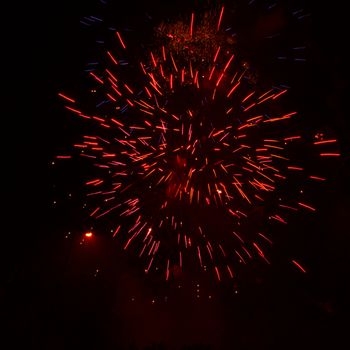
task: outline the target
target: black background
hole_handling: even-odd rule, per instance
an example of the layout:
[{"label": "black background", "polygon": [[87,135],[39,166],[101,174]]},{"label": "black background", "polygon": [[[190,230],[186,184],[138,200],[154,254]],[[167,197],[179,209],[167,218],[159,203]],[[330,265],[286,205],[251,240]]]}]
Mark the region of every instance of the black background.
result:
[{"label": "black background", "polygon": [[[287,229],[284,251],[296,251],[306,261],[309,272],[304,275],[287,266],[273,265],[259,274],[249,272],[234,285],[200,286],[200,301],[196,300],[197,280],[187,277],[179,289],[176,283],[169,288],[146,280],[140,272],[137,263],[114,247],[104,237],[94,237],[94,241],[83,246],[79,245],[80,218],[73,204],[64,209],[52,209],[52,203],[57,195],[53,187],[58,178],[50,164],[53,158],[72,136],[66,123],[69,118],[57,97],[57,91],[78,88],[91,41],[78,22],[83,16],[96,14],[96,1],[69,1],[32,2],[28,4],[16,3],[5,30],[10,34],[9,56],[11,68],[3,67],[11,77],[7,85],[5,106],[10,108],[4,119],[10,122],[9,129],[3,129],[5,143],[3,161],[4,171],[10,178],[3,182],[5,217],[3,229],[3,266],[1,297],[3,304],[2,316],[7,337],[2,337],[3,349],[17,348],[19,343],[29,348],[46,349],[94,348],[98,349],[151,348],[162,344],[167,348],[187,348],[234,349],[313,349],[346,347],[346,323],[343,318],[348,274],[349,239],[348,216],[349,212],[349,133],[345,92],[346,52],[345,10],[338,4],[306,1],[305,5],[312,14],[309,38],[311,59],[295,82],[299,89],[297,108],[305,113],[310,124],[329,130],[338,138],[342,156],[340,160],[331,163],[330,179],[315,198],[318,214],[297,218]],[[180,9],[186,14],[199,7],[200,1],[174,1],[168,3],[153,0],[148,2],[117,2],[116,23],[137,23],[137,17],[146,11],[160,17],[164,13],[168,17]],[[67,231],[73,231],[72,238],[64,239]],[[101,271],[95,277],[96,267]]]}]

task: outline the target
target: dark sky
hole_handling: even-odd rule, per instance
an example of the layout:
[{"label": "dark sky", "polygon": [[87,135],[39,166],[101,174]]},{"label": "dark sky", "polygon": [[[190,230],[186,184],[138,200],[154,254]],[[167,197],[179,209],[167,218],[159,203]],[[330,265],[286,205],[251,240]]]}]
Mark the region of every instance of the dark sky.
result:
[{"label": "dark sky", "polygon": [[[304,67],[283,72],[297,90],[293,98],[308,120],[304,125],[329,131],[338,138],[342,157],[328,169],[329,181],[316,191],[315,200],[318,210],[317,214],[296,219],[286,229],[286,241],[279,247],[282,255],[294,251],[304,257],[309,272],[304,275],[283,264],[274,264],[267,269],[257,266],[246,271],[235,283],[214,285],[186,275],[181,282],[173,282],[169,286],[147,280],[140,271],[137,261],[109,242],[108,237],[98,236],[80,246],[79,231],[84,224],[84,219],[77,209],[75,202],[52,209],[52,201],[66,195],[53,187],[60,179],[70,190],[74,184],[72,169],[56,171],[49,165],[60,148],[68,145],[76,130],[69,130],[69,118],[57,97],[57,92],[67,88],[78,89],[85,63],[94,53],[91,29],[83,29],[79,22],[82,17],[98,13],[97,1],[68,1],[64,0],[15,5],[13,19],[8,27],[12,57],[11,81],[8,85],[11,129],[4,149],[11,150],[10,158],[6,163],[10,180],[3,183],[6,203],[3,248],[4,261],[1,288],[2,309],[1,314],[11,342],[1,348],[15,349],[19,343],[34,349],[135,349],[158,349],[156,344],[163,344],[166,349],[230,349],[307,349],[338,348],[345,338],[346,325],[341,319],[345,304],[349,249],[348,215],[350,211],[349,196],[349,130],[346,119],[345,80],[345,35],[344,10],[334,2],[323,4],[306,0],[305,7],[313,14],[306,35],[309,47],[308,60]],[[108,14],[122,27],[129,24],[139,27],[145,12],[153,15],[155,19],[198,10],[205,1],[136,1],[122,2],[116,0],[115,13]],[[270,66],[267,71],[275,76],[279,75]],[[67,232],[72,232],[71,238],[65,239]],[[200,301],[195,297],[199,287]]]}]

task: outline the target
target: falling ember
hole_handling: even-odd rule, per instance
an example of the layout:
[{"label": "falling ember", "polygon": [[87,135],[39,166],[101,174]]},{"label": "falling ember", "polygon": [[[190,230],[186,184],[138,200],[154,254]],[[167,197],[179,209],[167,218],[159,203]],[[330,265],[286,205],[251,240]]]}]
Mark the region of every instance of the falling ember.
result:
[{"label": "falling ember", "polygon": [[300,205],[300,206],[310,210],[312,211],[316,211],[317,210],[313,207],[309,205],[299,202],[298,205]]},{"label": "falling ember", "polygon": [[69,155],[68,155],[57,155],[56,158],[59,159],[69,159],[73,157]]},{"label": "falling ember", "polygon": [[107,51],[107,53],[110,58],[114,64],[118,64],[118,62],[114,56],[113,56],[111,52]]},{"label": "falling ember", "polygon": [[301,265],[301,264],[294,260],[292,260],[292,262],[298,269],[304,273],[306,273],[306,271]]},{"label": "falling ember", "polygon": [[216,276],[219,282],[221,281],[220,273],[218,268],[219,267],[215,266],[215,270]]},{"label": "falling ember", "polygon": [[320,153],[320,156],[327,157],[338,157],[342,154],[338,153]]},{"label": "falling ember", "polygon": [[224,11],[224,5],[221,9],[220,13],[217,27],[217,31],[219,31],[223,15]]},{"label": "falling ember", "polygon": [[190,30],[190,34],[191,38],[193,36],[193,32],[194,18],[194,13],[192,13],[191,16]]},{"label": "falling ember", "polygon": [[126,49],[126,47],[122,38],[119,32],[116,32],[117,35],[121,45],[123,48],[124,49]]},{"label": "falling ember", "polygon": [[[270,233],[260,233],[258,227],[265,225],[286,225],[293,216],[304,209],[313,212],[317,209],[288,194],[277,201],[290,177],[322,181],[326,179],[313,173],[298,160],[297,152],[289,150],[296,144],[304,145],[306,141],[298,134],[290,134],[289,121],[297,116],[297,112],[288,110],[281,112],[288,90],[282,86],[268,87],[251,79],[246,63],[241,61],[239,53],[218,37],[226,36],[223,27],[224,6],[209,27],[204,27],[198,15],[194,31],[195,13],[191,13],[190,25],[187,18],[177,32],[166,31],[167,41],[152,46],[152,51],[145,48],[142,57],[135,57],[131,40],[119,31],[113,31],[113,49],[107,50],[104,55],[107,67],[88,70],[88,75],[93,94],[93,103],[74,99],[62,93],[57,93],[65,106],[77,119],[89,124],[89,131],[74,143],[72,154],[61,153],[56,159],[79,158],[96,168],[84,182],[88,204],[88,218],[97,224],[104,220],[111,223],[111,237],[121,242],[123,250],[134,251],[143,263],[145,273],[160,271],[163,280],[170,281],[187,266],[188,256],[193,256],[199,271],[209,271],[215,281],[236,278],[235,264],[247,265],[254,259],[270,265],[269,251],[275,240]],[[333,149],[327,150],[336,143],[335,139],[319,139],[313,143],[321,157],[341,156]],[[203,52],[196,49],[196,43],[208,38],[202,32],[212,39]],[[301,272],[307,272],[297,261],[291,261]],[[94,235],[91,231],[84,234],[88,239]]]},{"label": "falling ember", "polygon": [[62,93],[58,93],[59,96],[68,101],[73,103],[77,102],[75,100],[67,96]]}]

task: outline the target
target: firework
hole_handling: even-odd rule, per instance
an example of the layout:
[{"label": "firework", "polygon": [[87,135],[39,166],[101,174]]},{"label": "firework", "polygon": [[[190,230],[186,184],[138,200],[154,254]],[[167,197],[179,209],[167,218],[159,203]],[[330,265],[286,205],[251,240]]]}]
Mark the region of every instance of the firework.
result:
[{"label": "firework", "polygon": [[[158,267],[166,280],[194,261],[202,271],[210,269],[217,280],[234,278],[236,263],[246,264],[255,257],[270,265],[269,250],[274,241],[265,230],[267,220],[283,225],[287,224],[289,214],[301,210],[316,211],[312,204],[296,199],[280,199],[280,189],[286,186],[287,181],[295,181],[295,173],[301,180],[324,181],[324,177],[306,171],[299,163],[293,147],[304,140],[302,136],[289,133],[288,123],[299,115],[293,110],[285,110],[283,101],[289,89],[284,86],[263,88],[261,84],[257,85],[246,62],[239,58],[222,29],[225,11],[223,6],[214,19],[206,17],[198,19],[193,12],[187,22],[159,26],[157,30],[160,44],[149,51],[140,59],[128,55],[129,45],[127,36],[121,31],[115,31],[115,45],[104,54],[108,63],[104,70],[94,70],[89,72],[95,94],[104,99],[95,110],[62,93],[58,94],[66,103],[66,108],[90,125],[95,132],[84,136],[74,146],[73,154],[56,156],[60,158],[83,157],[97,169],[85,182],[91,219],[115,222],[112,236],[121,241],[125,250],[132,249],[143,262],[146,274]],[[336,140],[319,135],[314,147],[331,146]],[[300,262],[291,258],[291,263],[302,272],[307,272]],[[318,155],[326,157],[340,154],[322,150]],[[90,231],[85,237],[93,236]]]}]

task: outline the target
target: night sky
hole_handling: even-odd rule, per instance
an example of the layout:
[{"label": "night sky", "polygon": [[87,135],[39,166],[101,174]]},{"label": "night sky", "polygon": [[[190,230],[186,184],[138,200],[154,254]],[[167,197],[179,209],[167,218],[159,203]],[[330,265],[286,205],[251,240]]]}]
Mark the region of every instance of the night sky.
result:
[{"label": "night sky", "polygon": [[[338,139],[341,158],[325,163],[328,182],[313,188],[313,202],[317,208],[317,213],[297,215],[280,234],[284,236],[274,248],[277,257],[292,256],[302,257],[308,272],[304,274],[284,262],[267,266],[257,263],[243,269],[235,281],[219,283],[199,278],[188,271],[181,280],[164,283],[145,276],[137,258],[110,240],[108,235],[98,234],[82,242],[82,235],[91,226],[80,209],[83,199],[79,190],[84,179],[80,169],[75,166],[52,166],[55,156],[68,147],[79,133],[79,125],[64,108],[56,93],[62,91],[80,92],[86,63],[98,54],[94,40],[95,31],[80,24],[84,16],[101,14],[99,1],[53,1],[16,5],[8,30],[11,34],[10,49],[13,55],[8,100],[11,110],[8,116],[11,131],[2,130],[6,139],[4,169],[9,178],[3,185],[5,213],[2,253],[4,259],[1,288],[3,329],[2,349],[16,349],[19,345],[35,349],[291,349],[345,349],[348,338],[345,333],[348,322],[342,318],[346,303],[349,262],[349,153],[350,149],[345,76],[346,67],[345,48],[348,41],[345,34],[344,10],[335,1],[323,4],[316,1],[299,2],[312,14],[304,33],[298,33],[307,43],[307,61],[291,63],[287,70],[271,62],[258,38],[247,29],[244,33],[253,42],[253,48],[242,45],[244,52],[259,69],[266,67],[262,78],[285,81],[292,87],[291,100],[305,120],[303,126],[310,133],[322,129]],[[142,32],[145,14],[150,15],[155,23],[163,18],[177,17],[181,13],[188,17],[189,13],[208,7],[207,1],[124,1],[113,0],[108,16],[120,28],[130,27]],[[263,29],[267,18],[259,7],[254,14]],[[230,7],[233,0],[224,2]]]}]

